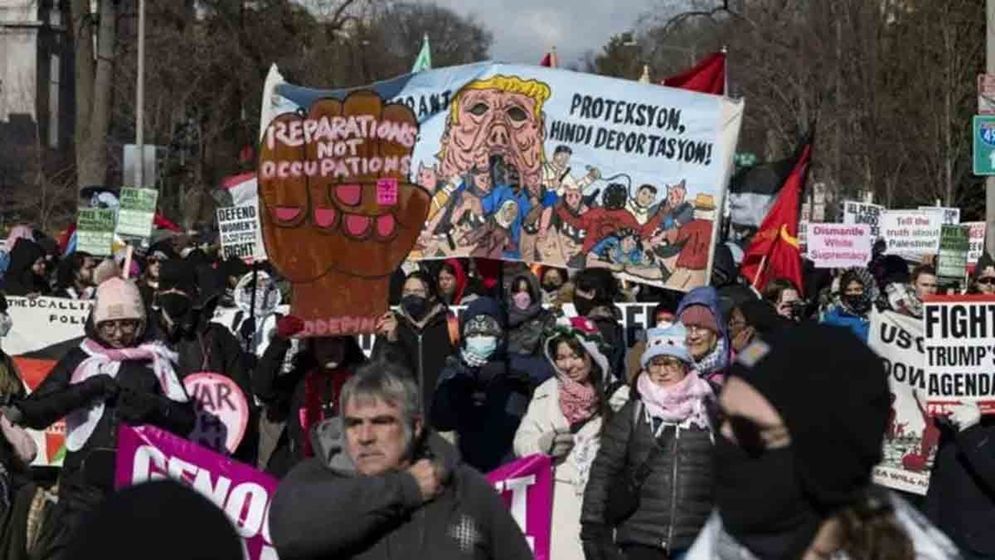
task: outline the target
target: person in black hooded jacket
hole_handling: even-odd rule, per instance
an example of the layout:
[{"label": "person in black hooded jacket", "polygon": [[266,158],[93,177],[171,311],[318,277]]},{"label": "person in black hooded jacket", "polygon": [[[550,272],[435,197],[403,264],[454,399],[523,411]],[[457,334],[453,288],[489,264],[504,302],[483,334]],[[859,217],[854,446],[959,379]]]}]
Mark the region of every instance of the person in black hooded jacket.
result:
[{"label": "person in black hooded jacket", "polygon": [[577,273],[573,281],[575,286],[573,301],[578,316],[589,318],[597,327],[606,345],[611,349],[608,358],[611,371],[620,375],[626,371],[625,365],[627,346],[625,332],[621,323],[621,313],[614,304],[620,293],[618,282],[608,269],[586,269]]},{"label": "person in black hooded jacket", "polygon": [[507,299],[508,313],[508,350],[511,354],[537,357],[545,361],[541,342],[546,331],[555,325],[556,318],[553,312],[543,307],[542,292],[538,279],[529,271],[515,275],[508,289]]},{"label": "person in black hooded jacket", "polygon": [[422,401],[426,406],[432,402],[432,395],[447,358],[453,354],[458,344],[458,322],[439,301],[435,288],[436,284],[429,275],[417,270],[408,275],[403,285],[400,309],[396,312],[388,312],[381,320],[377,330],[379,335],[373,350],[373,357],[400,365],[413,373],[415,380],[422,392]]},{"label": "person in black hooded jacket", "polygon": [[492,298],[482,297],[471,303],[462,317],[462,346],[458,354],[449,357],[439,379],[431,409],[431,425],[440,432],[457,432],[459,452],[465,462],[483,472],[488,472],[514,458],[512,444],[515,433],[527,409],[533,388],[546,378],[532,378],[518,362],[519,357],[507,354],[507,340],[504,330],[506,319],[499,303]]},{"label": "person in black hooded jacket", "polygon": [[51,292],[50,287],[46,274],[46,261],[44,249],[37,243],[24,237],[17,240],[10,255],[10,262],[4,278],[3,288],[6,295],[11,296],[47,295]]},{"label": "person in black hooded jacket", "polygon": [[311,430],[316,424],[337,414],[341,387],[367,361],[355,337],[320,337],[301,340],[302,349],[294,356],[289,372],[283,373],[286,356],[292,345],[292,338],[304,329],[304,322],[298,317],[285,316],[278,319],[276,333],[257,365],[253,374],[254,395],[266,406],[269,419],[273,421],[285,421],[286,425],[267,464],[267,471],[279,477],[283,476],[301,460],[314,456],[310,435]]},{"label": "person in black hooded jacket", "polygon": [[112,491],[117,427],[121,421],[131,425],[152,424],[184,437],[193,428],[195,420],[194,410],[174,370],[175,356],[161,344],[142,343],[146,318],[138,288],[130,281],[114,278],[98,286],[95,303],[86,327],[86,336],[80,344],[64,356],[36,390],[23,400],[3,409],[4,415],[14,423],[35,429],[43,429],[65,416],[67,425],[66,446],[67,452],[60,475],[59,500],[50,523],[57,531],[46,545],[42,558],[58,557],[86,513],[90,511]]}]

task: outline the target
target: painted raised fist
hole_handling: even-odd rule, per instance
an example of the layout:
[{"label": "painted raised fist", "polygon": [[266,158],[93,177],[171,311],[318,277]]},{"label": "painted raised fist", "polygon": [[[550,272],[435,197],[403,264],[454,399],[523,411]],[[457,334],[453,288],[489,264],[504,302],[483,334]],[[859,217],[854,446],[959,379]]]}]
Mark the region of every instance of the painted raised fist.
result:
[{"label": "painted raised fist", "polygon": [[286,113],[275,117],[268,127],[262,141],[258,182],[264,242],[271,262],[293,285],[291,314],[305,321],[303,336],[327,336],[374,331],[379,317],[387,310],[389,277],[411,250],[427,216],[430,199],[428,191],[408,181],[412,151],[418,136],[418,122],[409,108],[401,104],[385,104],[375,92],[364,90],[351,93],[344,99],[316,99],[307,114]]}]

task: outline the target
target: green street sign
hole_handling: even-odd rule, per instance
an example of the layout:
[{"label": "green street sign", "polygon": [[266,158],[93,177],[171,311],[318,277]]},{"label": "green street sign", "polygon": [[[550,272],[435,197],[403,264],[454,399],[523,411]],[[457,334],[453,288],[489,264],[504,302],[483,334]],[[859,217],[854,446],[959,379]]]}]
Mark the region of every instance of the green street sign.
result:
[{"label": "green street sign", "polygon": [[995,176],[995,115],[975,115],[973,119],[973,174],[981,176]]}]

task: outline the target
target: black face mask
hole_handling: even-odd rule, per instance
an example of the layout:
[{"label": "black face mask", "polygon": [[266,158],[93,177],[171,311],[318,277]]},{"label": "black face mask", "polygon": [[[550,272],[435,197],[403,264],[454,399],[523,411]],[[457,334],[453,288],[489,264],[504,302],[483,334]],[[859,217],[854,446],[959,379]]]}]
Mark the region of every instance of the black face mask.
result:
[{"label": "black face mask", "polygon": [[791,447],[749,452],[728,440],[722,434],[717,434],[715,444],[715,482],[716,502],[725,530],[739,543],[761,558],[767,559],[784,558],[798,559],[811,543],[821,522],[821,518],[806,501],[797,480]]},{"label": "black face mask", "polygon": [[161,320],[169,335],[173,336],[178,333],[191,331],[196,323],[196,318],[190,298],[182,294],[174,293],[160,294],[157,299],[157,304],[163,316]]},{"label": "black face mask", "polygon": [[542,285],[543,290],[548,293],[556,292],[561,289],[562,285],[557,283],[547,282]]},{"label": "black face mask", "polygon": [[401,300],[401,307],[413,320],[420,321],[428,313],[428,300],[422,296],[414,295],[406,295]]},{"label": "black face mask", "polygon": [[871,302],[864,295],[844,295],[841,299],[845,306],[854,312],[861,315],[865,314],[871,309]]},{"label": "black face mask", "polygon": [[587,317],[596,306],[594,300],[587,299],[580,297],[575,297],[573,300],[578,316]]}]

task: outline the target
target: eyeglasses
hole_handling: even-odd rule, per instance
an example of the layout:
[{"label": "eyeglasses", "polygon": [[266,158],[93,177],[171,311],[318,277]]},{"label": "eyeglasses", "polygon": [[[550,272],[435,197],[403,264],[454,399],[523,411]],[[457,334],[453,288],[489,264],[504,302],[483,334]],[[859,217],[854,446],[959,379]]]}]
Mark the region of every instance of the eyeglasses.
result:
[{"label": "eyeglasses", "polygon": [[672,369],[675,369],[684,367],[684,363],[679,359],[667,356],[659,356],[654,358],[650,361],[650,365],[660,367],[664,367]]},{"label": "eyeglasses", "polygon": [[98,332],[103,336],[110,336],[118,332],[124,335],[129,335],[134,334],[138,329],[140,324],[139,320],[128,319],[124,320],[114,320],[101,322],[97,327]]},{"label": "eyeglasses", "polygon": [[977,279],[977,284],[990,285],[995,284],[995,277],[983,277]]}]

